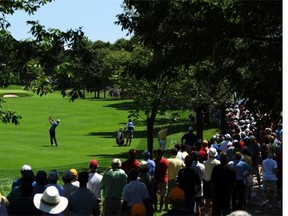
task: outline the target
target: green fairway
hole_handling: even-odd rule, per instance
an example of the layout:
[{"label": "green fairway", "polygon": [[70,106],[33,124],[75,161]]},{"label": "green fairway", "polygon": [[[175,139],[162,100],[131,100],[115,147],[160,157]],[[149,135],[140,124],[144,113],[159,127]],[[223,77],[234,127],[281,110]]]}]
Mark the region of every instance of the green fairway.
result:
[{"label": "green fairway", "polygon": [[[68,98],[63,98],[59,93],[56,93],[41,97],[32,94],[28,97],[4,98],[8,102],[4,104],[5,109],[12,110],[23,117],[20,121],[20,125],[16,126],[12,124],[0,124],[1,136],[1,148],[0,155],[1,159],[0,168],[0,192],[4,193],[10,190],[12,180],[19,177],[21,168],[23,164],[30,164],[35,173],[41,169],[48,171],[52,169],[57,169],[60,173],[71,168],[75,168],[79,171],[87,170],[89,161],[94,158],[98,160],[100,164],[99,172],[102,172],[110,167],[110,164],[113,158],[118,157],[123,160],[127,158],[127,153],[130,148],[134,148],[138,150],[139,160],[142,160],[141,153],[146,147],[146,127],[144,119],[134,121],[136,126],[134,138],[130,147],[119,147],[115,142],[115,137],[119,127],[125,127],[131,106],[130,101],[106,99],[96,99],[90,98],[77,100],[70,103]],[[186,127],[189,123],[186,117],[186,113],[183,113],[183,120],[175,124],[175,128],[171,127],[172,134],[169,136],[167,146],[171,147],[180,141],[180,136],[186,131]],[[47,119],[51,115],[53,119],[58,119],[62,120],[56,130],[56,135],[58,143],[58,147],[51,147],[49,139],[49,132],[50,124]],[[155,130],[155,134],[154,147],[158,147],[156,136],[160,126],[164,123],[169,123],[170,116],[166,122],[163,119],[159,120]]]}]

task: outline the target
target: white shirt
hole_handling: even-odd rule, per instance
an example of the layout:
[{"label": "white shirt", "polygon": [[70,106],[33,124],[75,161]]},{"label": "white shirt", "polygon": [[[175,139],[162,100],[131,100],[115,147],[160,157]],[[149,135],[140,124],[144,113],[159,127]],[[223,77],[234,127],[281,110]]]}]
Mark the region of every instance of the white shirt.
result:
[{"label": "white shirt", "polygon": [[87,188],[92,191],[92,192],[96,194],[98,200],[99,199],[100,201],[101,197],[101,193],[100,184],[103,177],[103,176],[95,172],[96,173],[89,173],[89,178],[87,184]]}]

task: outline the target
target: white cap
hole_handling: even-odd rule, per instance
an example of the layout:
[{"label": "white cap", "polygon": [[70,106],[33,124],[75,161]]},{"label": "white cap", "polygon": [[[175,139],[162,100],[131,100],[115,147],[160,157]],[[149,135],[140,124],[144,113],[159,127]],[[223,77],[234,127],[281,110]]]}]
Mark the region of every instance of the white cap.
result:
[{"label": "white cap", "polygon": [[31,166],[29,165],[23,165],[21,169],[21,171],[32,170]]},{"label": "white cap", "polygon": [[112,164],[118,164],[120,167],[122,165],[121,160],[119,158],[115,158],[112,160]]},{"label": "white cap", "polygon": [[194,130],[193,129],[193,127],[191,126],[187,129],[190,131]]}]

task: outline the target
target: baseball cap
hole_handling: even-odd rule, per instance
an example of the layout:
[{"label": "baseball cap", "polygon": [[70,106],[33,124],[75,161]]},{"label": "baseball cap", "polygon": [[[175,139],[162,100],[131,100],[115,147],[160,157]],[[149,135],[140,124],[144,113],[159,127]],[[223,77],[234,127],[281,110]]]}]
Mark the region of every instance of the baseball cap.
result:
[{"label": "baseball cap", "polygon": [[30,165],[26,165],[26,164],[22,166],[21,171],[33,170],[32,169]]},{"label": "baseball cap", "polygon": [[94,159],[92,161],[91,159],[89,166],[92,167],[98,167],[99,165],[98,161]]},{"label": "baseball cap", "polygon": [[72,179],[73,178],[71,172],[69,170],[64,172],[63,171],[62,178],[67,179]]},{"label": "baseball cap", "polygon": [[55,170],[51,170],[48,175],[48,179],[53,181],[57,181],[59,177],[59,175],[57,171]]},{"label": "baseball cap", "polygon": [[77,170],[73,168],[69,170],[71,171],[69,172],[73,175],[71,176],[77,176],[78,174]]},{"label": "baseball cap", "polygon": [[121,160],[119,158],[115,158],[112,160],[112,164],[118,164],[120,167],[122,165]]},{"label": "baseball cap", "polygon": [[129,151],[129,155],[134,157],[135,155],[136,157],[136,150],[134,149],[130,149]]},{"label": "baseball cap", "polygon": [[143,156],[148,158],[149,156],[150,158],[150,152],[147,150],[143,151],[142,154]]}]

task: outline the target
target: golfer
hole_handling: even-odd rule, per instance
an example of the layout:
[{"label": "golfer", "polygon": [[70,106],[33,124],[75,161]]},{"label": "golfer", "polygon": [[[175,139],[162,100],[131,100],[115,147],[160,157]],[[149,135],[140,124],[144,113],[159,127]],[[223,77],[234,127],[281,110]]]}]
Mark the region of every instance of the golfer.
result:
[{"label": "golfer", "polygon": [[52,146],[54,145],[53,142],[55,143],[55,146],[57,146],[56,133],[56,128],[59,124],[60,123],[60,119],[56,120],[58,121],[53,120],[51,116],[49,116],[49,121],[51,125],[51,126],[49,130],[50,138],[51,147]]}]

